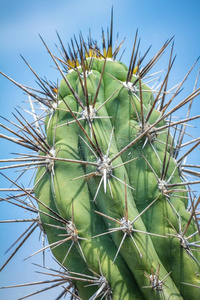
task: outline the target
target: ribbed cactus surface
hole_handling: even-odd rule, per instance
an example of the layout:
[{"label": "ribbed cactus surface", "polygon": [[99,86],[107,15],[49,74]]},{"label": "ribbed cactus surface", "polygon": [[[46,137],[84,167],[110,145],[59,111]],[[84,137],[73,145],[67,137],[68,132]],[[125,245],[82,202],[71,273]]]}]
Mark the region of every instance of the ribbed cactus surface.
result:
[{"label": "ribbed cactus surface", "polygon": [[[177,157],[181,143],[177,142],[177,134],[181,140],[185,130],[185,124],[194,118],[188,116],[183,120],[174,120],[172,116],[183,105],[190,105],[199,92],[196,88],[193,93],[179,103],[171,106],[172,101],[179,92],[182,84],[178,86],[166,103],[168,77],[173,63],[172,50],[167,72],[162,84],[156,90],[145,83],[145,76],[157,61],[171,40],[167,41],[158,53],[149,62],[146,66],[142,66],[144,57],[139,57],[136,34],[131,60],[128,67],[116,58],[121,46],[113,50],[112,45],[112,22],[107,47],[103,31],[103,52],[90,37],[87,44],[80,35],[79,44],[75,38],[68,55],[60,39],[64,53],[60,68],[57,59],[45,45],[63,78],[59,86],[52,86],[49,82],[40,80],[40,85],[47,95],[46,99],[21,86],[31,96],[48,109],[44,121],[45,135],[35,126],[42,121],[37,118],[33,126],[29,122],[22,129],[27,136],[32,132],[32,140],[17,134],[15,142],[21,141],[22,146],[35,150],[36,154],[27,155],[26,159],[31,158],[37,166],[37,171],[34,184],[34,194],[21,187],[22,192],[29,195],[39,206],[34,210],[39,216],[37,221],[47,237],[50,244],[37,252],[50,248],[61,268],[56,274],[60,285],[69,282],[69,289],[74,286],[72,294],[73,299],[113,299],[117,300],[152,299],[164,299],[168,300],[185,299],[196,300],[200,298],[200,277],[199,230],[196,211],[198,203],[190,186],[193,183],[199,184],[199,180],[188,180],[186,167],[183,162],[190,150],[182,157]],[[191,146],[195,149],[199,143],[198,138]]]}]

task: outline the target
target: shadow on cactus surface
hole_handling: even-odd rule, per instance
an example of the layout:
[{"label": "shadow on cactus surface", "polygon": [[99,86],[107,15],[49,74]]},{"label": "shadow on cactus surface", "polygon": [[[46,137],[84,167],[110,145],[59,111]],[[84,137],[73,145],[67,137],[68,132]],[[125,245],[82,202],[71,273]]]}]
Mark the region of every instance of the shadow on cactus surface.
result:
[{"label": "shadow on cactus surface", "polygon": [[[14,251],[1,268],[5,268],[12,258],[20,249],[38,227],[45,242],[37,252],[30,253],[30,257],[42,253],[44,262],[36,266],[39,272],[46,275],[46,281],[40,281],[19,286],[47,284],[33,294],[25,295],[21,300],[41,293],[41,299],[45,291],[60,286],[60,293],[56,299],[64,298],[67,294],[72,299],[195,299],[200,299],[200,277],[199,199],[194,190],[195,185],[199,184],[199,165],[186,164],[186,157],[199,147],[200,139],[189,136],[186,143],[187,129],[199,115],[191,116],[190,112],[193,101],[200,93],[200,88],[197,88],[198,76],[192,93],[178,103],[174,100],[180,93],[186,80],[196,63],[191,68],[180,84],[168,88],[168,80],[175,58],[173,54],[173,38],[167,41],[154,57],[148,60],[150,47],[144,55],[140,55],[138,32],[136,32],[129,66],[123,65],[123,42],[113,45],[113,11],[111,17],[111,24],[106,34],[102,31],[102,47],[90,36],[85,40],[81,34],[73,39],[66,49],[59,35],[60,49],[60,58],[52,53],[42,38],[41,39],[63,80],[59,84],[39,77],[29,64],[24,60],[36,78],[38,90],[16,82],[5,74],[1,73],[25,92],[28,96],[32,121],[28,121],[24,113],[16,111],[14,121],[3,120],[10,125],[0,124],[3,129],[7,131],[7,135],[0,133],[0,137],[23,147],[22,153],[15,153],[14,159],[0,160],[2,164],[1,169],[16,169],[21,172],[14,181],[2,174],[11,184],[11,189],[0,189],[9,192],[9,196],[0,199],[26,211],[24,219],[2,220],[1,223],[28,222],[29,226],[12,247]],[[168,47],[172,47],[165,72],[150,72]],[[31,188],[24,187],[18,182],[28,170],[33,170],[34,182]],[[45,251],[51,249],[58,266],[55,271],[44,264]],[[188,107],[186,118],[175,118],[177,111],[184,106]],[[164,79],[160,82],[158,77],[162,74]],[[8,286],[0,288],[10,288],[15,286]]]}]

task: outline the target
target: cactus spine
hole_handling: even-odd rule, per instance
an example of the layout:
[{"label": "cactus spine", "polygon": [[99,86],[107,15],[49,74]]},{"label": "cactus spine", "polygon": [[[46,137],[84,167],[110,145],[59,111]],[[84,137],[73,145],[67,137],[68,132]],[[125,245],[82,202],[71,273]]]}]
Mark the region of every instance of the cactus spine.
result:
[{"label": "cactus spine", "polygon": [[[198,177],[200,173],[189,169],[183,159],[199,145],[199,139],[192,141],[192,147],[181,158],[178,150],[182,147],[186,123],[198,117],[189,117],[189,110],[186,119],[173,121],[172,114],[184,105],[188,104],[190,109],[193,100],[200,92],[195,86],[193,93],[172,108],[170,104],[179,92],[184,81],[176,88],[170,99],[166,102],[168,76],[174,61],[172,57],[173,45],[166,75],[161,85],[157,90],[151,89],[145,81],[145,76],[160,57],[172,40],[167,41],[158,53],[146,65],[142,66],[146,54],[142,57],[138,56],[137,32],[129,67],[117,60],[117,56],[122,44],[112,50],[112,19],[107,47],[102,31],[103,51],[93,41],[90,36],[86,44],[81,34],[79,44],[75,38],[68,55],[59,36],[63,54],[63,60],[58,60],[51,52],[43,40],[45,46],[63,78],[59,86],[39,78],[33,69],[29,66],[38,79],[42,91],[35,91],[17,83],[1,72],[37,101],[37,105],[45,110],[46,116],[41,118],[34,114],[34,123],[30,123],[21,116],[19,133],[3,126],[16,137],[1,136],[34,151],[14,160],[15,167],[28,166],[35,166],[37,170],[33,189],[29,190],[13,182],[21,193],[14,197],[20,206],[37,214],[34,230],[38,225],[48,238],[49,245],[39,250],[31,256],[50,248],[63,271],[52,272],[57,285],[67,285],[61,296],[71,292],[73,299],[171,299],[199,299],[200,295],[199,265],[200,259],[198,250],[199,246],[199,229],[197,209],[199,203],[192,190],[191,185],[200,183],[198,178],[192,181],[188,179],[187,174]],[[12,196],[5,199],[12,202]],[[29,204],[27,196],[32,200]],[[42,129],[44,125],[45,135]]]}]

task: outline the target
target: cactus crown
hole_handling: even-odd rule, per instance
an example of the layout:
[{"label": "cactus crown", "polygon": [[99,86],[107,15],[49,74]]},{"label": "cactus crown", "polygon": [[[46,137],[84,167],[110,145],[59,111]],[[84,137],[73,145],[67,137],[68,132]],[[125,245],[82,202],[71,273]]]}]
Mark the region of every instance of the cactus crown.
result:
[{"label": "cactus crown", "polygon": [[[24,60],[36,77],[40,87],[39,91],[20,84],[1,72],[5,76],[28,94],[34,122],[30,123],[21,114],[17,119],[20,125],[14,124],[15,130],[0,124],[13,135],[11,136],[0,134],[1,137],[20,145],[30,151],[13,159],[14,165],[1,167],[1,169],[23,168],[22,175],[27,169],[36,168],[33,189],[24,188],[16,181],[9,179],[14,185],[16,194],[3,199],[37,215],[28,220],[32,224],[24,234],[22,245],[35,229],[39,228],[47,239],[49,244],[43,247],[31,256],[50,248],[60,267],[59,271],[53,270],[47,274],[52,276],[51,284],[62,286],[63,290],[58,299],[70,292],[72,299],[186,299],[197,300],[200,296],[199,270],[200,266],[199,248],[198,199],[190,185],[199,183],[197,166],[185,164],[185,159],[200,143],[199,138],[185,143],[186,124],[200,116],[191,117],[190,112],[193,99],[199,95],[200,89],[195,86],[193,92],[187,97],[171,108],[174,99],[179,93],[184,82],[194,66],[179,85],[167,91],[169,75],[174,62],[172,46],[167,71],[163,81],[159,86],[149,87],[150,77],[146,75],[157,62],[172,39],[168,40],[153,58],[143,66],[149,48],[143,56],[139,56],[138,30],[136,33],[130,63],[128,67],[116,58],[124,41],[113,49],[113,10],[110,29],[107,34],[107,43],[102,29],[102,51],[90,34],[87,43],[80,33],[79,41],[74,37],[67,51],[59,35],[62,58],[56,58],[41,37],[44,44],[62,77],[62,81],[59,85],[40,78],[28,63]],[[174,121],[172,115],[183,106],[189,104],[186,119]],[[192,145],[181,157],[180,149],[188,145]],[[40,116],[35,113],[35,106],[45,112]],[[18,247],[1,268],[3,269],[20,247]]]}]

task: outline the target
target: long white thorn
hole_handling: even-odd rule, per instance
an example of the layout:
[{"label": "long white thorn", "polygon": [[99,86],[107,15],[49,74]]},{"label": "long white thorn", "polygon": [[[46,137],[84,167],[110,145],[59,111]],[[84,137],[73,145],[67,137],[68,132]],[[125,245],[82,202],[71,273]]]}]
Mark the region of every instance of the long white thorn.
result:
[{"label": "long white thorn", "polygon": [[127,233],[125,232],[122,239],[118,248],[115,256],[113,260],[113,264],[114,263],[122,246],[123,243],[127,235]]}]

